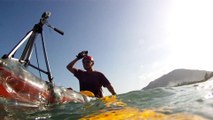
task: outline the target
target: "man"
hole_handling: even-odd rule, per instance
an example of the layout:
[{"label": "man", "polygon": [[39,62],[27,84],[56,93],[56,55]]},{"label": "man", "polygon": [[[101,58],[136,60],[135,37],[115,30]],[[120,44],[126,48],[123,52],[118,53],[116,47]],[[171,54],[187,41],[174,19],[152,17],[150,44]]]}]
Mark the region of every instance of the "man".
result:
[{"label": "man", "polygon": [[[109,81],[104,75],[103,73],[96,71],[93,69],[94,61],[93,57],[87,55],[88,52],[86,51],[81,51],[76,57],[76,58],[67,65],[67,69],[72,73],[73,73],[75,77],[79,80],[80,87],[80,91],[85,91],[85,90],[93,92],[95,96],[100,98],[103,97],[102,88],[102,86],[107,88],[112,95],[116,95],[114,89]],[[82,63],[85,70],[76,69],[74,66],[78,60],[79,60],[82,59]]]}]

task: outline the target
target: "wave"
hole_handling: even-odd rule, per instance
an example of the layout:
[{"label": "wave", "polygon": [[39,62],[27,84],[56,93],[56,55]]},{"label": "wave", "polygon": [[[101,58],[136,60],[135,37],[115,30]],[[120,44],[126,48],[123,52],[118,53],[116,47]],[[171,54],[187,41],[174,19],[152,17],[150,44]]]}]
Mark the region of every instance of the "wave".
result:
[{"label": "wave", "polygon": [[200,116],[206,119],[213,119],[212,110],[213,112],[213,99],[212,95],[213,89],[213,81],[207,81],[207,82],[188,85],[176,87],[164,87],[152,89],[144,90],[131,91],[127,93],[118,95],[117,98],[120,101],[126,104],[126,107],[116,106],[111,106],[110,109],[100,100],[95,100],[85,104],[75,103],[60,104],[56,105],[38,108],[36,109],[32,107],[20,108],[17,106],[13,106],[9,104],[0,104],[0,113],[1,119],[30,119],[28,120],[35,119],[39,120],[42,119],[50,119],[55,120],[62,119],[66,120],[67,119],[73,119],[71,120],[79,119],[92,114],[99,114],[100,112],[126,108],[127,107],[134,108],[142,111],[147,109],[156,111],[157,113],[161,113],[165,115],[171,115],[175,114],[184,113]]}]

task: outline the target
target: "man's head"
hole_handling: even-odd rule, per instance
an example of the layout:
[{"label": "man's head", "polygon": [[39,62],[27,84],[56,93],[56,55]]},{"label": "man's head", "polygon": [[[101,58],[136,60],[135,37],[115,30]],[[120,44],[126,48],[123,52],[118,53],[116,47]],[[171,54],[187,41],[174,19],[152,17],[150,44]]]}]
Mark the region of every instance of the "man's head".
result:
[{"label": "man's head", "polygon": [[94,65],[94,60],[92,56],[85,56],[82,60],[83,66],[85,70],[92,70],[92,66]]}]

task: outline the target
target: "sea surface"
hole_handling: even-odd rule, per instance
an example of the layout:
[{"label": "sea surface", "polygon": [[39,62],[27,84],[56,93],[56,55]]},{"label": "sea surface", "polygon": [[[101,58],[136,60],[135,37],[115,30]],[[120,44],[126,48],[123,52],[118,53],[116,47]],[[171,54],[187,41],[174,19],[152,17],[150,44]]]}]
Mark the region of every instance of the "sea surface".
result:
[{"label": "sea surface", "polygon": [[[125,119],[129,120],[142,119],[140,116],[145,116],[140,113],[146,110],[150,110],[155,112],[155,116],[148,119],[160,120],[162,117],[157,116],[156,113],[165,116],[179,115],[171,118],[174,119],[188,120],[185,116],[190,115],[192,120],[198,120],[202,119],[213,120],[213,79],[206,82],[188,85],[176,87],[167,87],[145,90],[131,91],[127,93],[118,95],[108,104],[102,100],[99,99],[93,100],[91,102],[83,104],[79,103],[70,103],[62,104],[47,106],[42,106],[38,108],[28,107],[22,107],[16,106],[16,103],[9,103],[5,104],[5,102],[1,101],[0,108],[0,120],[62,120],[74,120],[83,119],[88,120],[93,117],[100,115],[99,119],[103,119],[106,117],[111,118],[111,120],[117,119],[116,116],[119,116],[119,114],[123,114],[119,119]],[[131,110],[137,110],[140,114],[136,114]],[[127,108],[127,110],[122,112],[121,111]],[[134,113],[135,117],[131,117]],[[120,111],[116,113],[117,110],[122,110]],[[126,118],[124,118],[129,115],[130,117]],[[150,115],[146,114],[146,117]],[[111,113],[106,113],[111,111]],[[98,119],[97,117],[93,119]],[[169,116],[168,119],[171,119]]]}]

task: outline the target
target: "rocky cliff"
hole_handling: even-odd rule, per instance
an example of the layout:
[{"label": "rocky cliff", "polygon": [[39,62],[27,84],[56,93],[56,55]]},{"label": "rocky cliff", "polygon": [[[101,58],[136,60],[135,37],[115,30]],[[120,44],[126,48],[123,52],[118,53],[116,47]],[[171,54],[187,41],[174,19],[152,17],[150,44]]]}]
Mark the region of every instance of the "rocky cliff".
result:
[{"label": "rocky cliff", "polygon": [[197,70],[181,69],[176,69],[161,77],[151,82],[145,87],[142,89],[150,89],[158,87],[171,87],[184,85],[207,81],[209,79],[213,76],[213,72],[202,70]]}]

